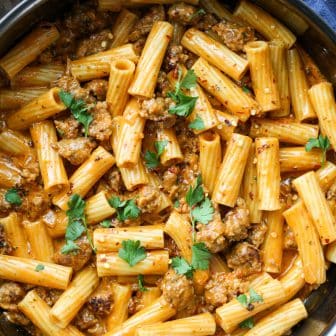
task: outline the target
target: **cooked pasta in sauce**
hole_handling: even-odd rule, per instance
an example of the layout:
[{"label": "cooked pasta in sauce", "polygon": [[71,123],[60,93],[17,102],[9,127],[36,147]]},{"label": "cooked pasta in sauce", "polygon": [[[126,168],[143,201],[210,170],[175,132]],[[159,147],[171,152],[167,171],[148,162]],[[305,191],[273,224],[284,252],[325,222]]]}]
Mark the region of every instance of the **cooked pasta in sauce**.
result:
[{"label": "cooked pasta in sauce", "polygon": [[75,335],[119,336],[220,335],[274,336],[286,334],[308,315],[302,300],[325,281],[329,261],[336,262],[336,166],[329,154],[336,149],[336,107],[332,86],[297,42],[294,34],[262,9],[247,1],[241,0],[232,14],[218,1],[185,1],[99,0],[80,2],[53,23],[41,23],[0,59],[3,78],[0,89],[0,306],[8,320],[25,328],[29,334],[50,336]]}]

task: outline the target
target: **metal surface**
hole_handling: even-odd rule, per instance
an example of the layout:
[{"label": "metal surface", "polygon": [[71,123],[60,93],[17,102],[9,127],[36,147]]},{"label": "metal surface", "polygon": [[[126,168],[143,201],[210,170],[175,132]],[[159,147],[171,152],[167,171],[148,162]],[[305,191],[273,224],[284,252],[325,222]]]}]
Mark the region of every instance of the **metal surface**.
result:
[{"label": "metal surface", "polygon": [[[313,12],[300,0],[254,0],[260,5],[277,17],[295,31],[299,37],[299,41],[315,60],[326,77],[336,85],[336,33],[317,15]],[[68,8],[68,0],[23,0],[11,11],[7,13],[1,13],[1,10],[5,7],[0,5],[0,46],[0,55],[5,53],[12,45],[38,21],[51,18],[55,15],[61,13],[64,8]],[[299,336],[336,336],[336,267],[332,267],[328,273],[328,281],[317,290],[312,293],[305,302],[305,304],[310,313],[309,318],[304,321],[301,325],[295,328],[294,335]],[[5,319],[0,315],[0,336],[24,336],[25,334],[22,330],[18,330],[12,325],[5,323]],[[234,6],[235,0],[225,0],[224,3]],[[19,0],[11,0],[15,3]]]}]

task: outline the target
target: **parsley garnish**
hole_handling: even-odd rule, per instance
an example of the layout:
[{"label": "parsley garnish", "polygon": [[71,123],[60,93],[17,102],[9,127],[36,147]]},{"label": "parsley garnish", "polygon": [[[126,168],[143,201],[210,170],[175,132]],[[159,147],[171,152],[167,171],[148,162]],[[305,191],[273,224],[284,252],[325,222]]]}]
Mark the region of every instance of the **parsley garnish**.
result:
[{"label": "parsley garnish", "polygon": [[239,327],[243,329],[252,329],[254,326],[254,320],[251,316],[250,318],[248,318],[239,324]]},{"label": "parsley garnish", "polygon": [[191,210],[191,215],[193,220],[197,222],[199,222],[203,224],[208,224],[213,218],[214,213],[214,209],[211,202],[209,198],[205,198],[203,202],[199,206],[195,207]]},{"label": "parsley garnish", "polygon": [[243,306],[249,310],[251,310],[255,307],[252,304],[254,303],[263,302],[263,299],[261,295],[257,293],[254,289],[250,288],[249,291],[249,298],[246,294],[242,294],[237,297],[238,302]]},{"label": "parsley garnish", "polygon": [[133,241],[135,240],[125,240],[123,241],[122,242],[122,247],[119,251],[118,253],[119,257],[125,261],[132,267],[138,263],[139,262],[145,259],[147,255],[145,248],[139,245],[141,244],[139,240]]},{"label": "parsley garnish", "polygon": [[242,90],[246,93],[250,94],[251,92],[249,88],[245,85],[243,85]]},{"label": "parsley garnish", "polygon": [[320,148],[322,151],[322,159],[321,164],[324,165],[326,161],[326,154],[328,150],[330,147],[330,142],[327,136],[324,137],[320,134],[318,138],[317,139],[311,138],[310,138],[305,147],[305,149],[308,153],[309,152],[314,148]]},{"label": "parsley garnish", "polygon": [[190,265],[184,258],[180,257],[176,257],[172,259],[172,266],[177,273],[186,275],[187,278],[192,278],[194,270],[207,270],[209,267],[209,263],[211,258],[211,254],[204,243],[195,243],[192,247],[192,261]]},{"label": "parsley garnish", "polygon": [[137,206],[134,200],[132,199],[124,201],[121,201],[119,197],[112,197],[109,201],[109,203],[112,207],[116,209],[117,213],[117,217],[119,221],[124,221],[128,219],[135,219],[139,216],[141,211]]},{"label": "parsley garnish", "polygon": [[85,131],[85,135],[87,138],[90,123],[94,120],[93,119],[92,115],[88,112],[88,107],[85,102],[81,99],[75,99],[72,94],[62,90],[59,92],[59,96],[62,101],[66,107],[70,110],[75,119],[84,126]]},{"label": "parsley garnish", "polygon": [[111,226],[111,220],[105,219],[107,220],[103,220],[100,224],[102,227],[106,228],[110,228]]},{"label": "parsley garnish", "polygon": [[42,264],[38,264],[35,269],[36,272],[40,272],[40,271],[44,270],[45,266]]},{"label": "parsley garnish", "polygon": [[196,130],[203,130],[205,129],[205,125],[203,120],[202,119],[198,114],[195,119],[191,122],[190,122],[188,127],[191,129]]},{"label": "parsley garnish", "polygon": [[173,208],[178,208],[180,206],[180,202],[179,199],[176,199],[173,205],[175,207]]},{"label": "parsley garnish", "polygon": [[190,18],[191,20],[198,16],[202,16],[206,14],[206,11],[202,8],[198,9]]},{"label": "parsley garnish", "polygon": [[154,144],[156,152],[152,152],[148,150],[146,152],[144,158],[145,156],[145,159],[147,167],[152,169],[157,167],[160,163],[160,158],[164,151],[168,143],[167,139],[162,141],[156,141]]},{"label": "parsley garnish", "polygon": [[9,203],[13,205],[21,206],[20,205],[22,204],[22,200],[19,194],[18,195],[18,190],[14,188],[8,189],[5,195],[5,200]]},{"label": "parsley garnish", "polygon": [[138,277],[138,283],[139,289],[141,292],[145,292],[149,290],[144,286],[144,276],[141,274],[139,274]]},{"label": "parsley garnish", "polygon": [[65,235],[66,243],[62,248],[61,251],[62,254],[68,254],[75,251],[80,250],[79,246],[74,241],[79,238],[83,233],[87,233],[87,237],[92,249],[94,250],[92,239],[88,231],[86,222],[85,209],[85,201],[81,197],[81,196],[77,194],[73,194],[69,199],[68,204],[69,209],[65,212],[68,218],[68,223]]},{"label": "parsley garnish", "polygon": [[177,82],[175,85],[175,92],[168,92],[168,96],[173,99],[176,104],[175,106],[169,109],[169,113],[177,115],[181,117],[188,117],[192,112],[195,106],[198,97],[193,97],[185,95],[182,91],[182,89],[190,89],[196,86],[197,78],[193,70],[188,70],[186,76],[181,80],[182,75],[182,71],[179,69],[179,77]]},{"label": "parsley garnish", "polygon": [[204,198],[204,192],[202,186],[202,180],[201,175],[199,175],[196,180],[196,184],[194,188],[190,187],[186,195],[186,200],[189,206],[191,207],[202,201]]}]

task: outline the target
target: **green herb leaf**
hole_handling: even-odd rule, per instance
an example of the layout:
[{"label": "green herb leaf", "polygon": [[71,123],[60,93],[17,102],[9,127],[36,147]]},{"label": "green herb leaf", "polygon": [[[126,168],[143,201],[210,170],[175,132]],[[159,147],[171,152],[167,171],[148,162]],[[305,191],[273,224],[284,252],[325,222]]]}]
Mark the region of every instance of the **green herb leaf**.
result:
[{"label": "green herb leaf", "polygon": [[192,264],[193,269],[207,270],[209,267],[209,263],[212,255],[209,251],[206,246],[202,241],[201,243],[197,243],[193,244],[192,249],[192,261],[191,266]]},{"label": "green herb leaf", "polygon": [[66,240],[71,240],[73,241],[79,238],[86,230],[85,226],[83,225],[81,221],[73,221],[68,224],[65,235]]},{"label": "green herb leaf", "polygon": [[250,296],[249,301],[249,303],[256,303],[263,302],[263,299],[261,295],[256,292],[253,288],[250,288],[249,291]]},{"label": "green herb leaf", "polygon": [[18,190],[14,188],[11,188],[10,190],[9,188],[5,194],[5,200],[9,203],[13,205],[21,206],[20,205],[22,204],[22,200],[19,194],[18,195]]},{"label": "green herb leaf", "polygon": [[116,209],[117,213],[117,217],[119,221],[124,221],[128,219],[135,219],[140,216],[141,211],[137,206],[134,200],[133,199],[125,201],[121,201],[119,197],[112,197],[109,201],[109,203],[112,207]]},{"label": "green herb leaf", "polygon": [[174,208],[178,208],[180,206],[180,202],[179,199],[176,199],[173,205],[174,205]]},{"label": "green herb leaf", "polygon": [[119,257],[125,261],[132,267],[138,263],[139,262],[145,259],[147,255],[146,251],[144,247],[140,246],[141,244],[139,240],[133,241],[135,240],[125,240],[123,241],[122,242],[122,248],[118,250],[120,251],[118,253]]},{"label": "green herb leaf", "polygon": [[305,150],[308,152],[312,150],[314,148],[320,148],[322,151],[322,158],[321,162],[323,166],[326,161],[326,154],[328,150],[330,147],[330,142],[327,136],[324,137],[320,134],[318,138],[316,138],[318,139],[310,138],[305,147]]},{"label": "green herb leaf", "polygon": [[240,304],[246,308],[247,308],[249,303],[248,300],[248,299],[246,294],[242,294],[238,296],[237,299]]},{"label": "green herb leaf", "polygon": [[105,228],[110,228],[111,226],[111,220],[105,219],[107,220],[103,220],[100,225]]},{"label": "green herb leaf", "polygon": [[44,270],[45,266],[42,264],[38,264],[35,269],[36,272],[40,272],[40,271]]},{"label": "green herb leaf", "polygon": [[254,321],[252,317],[250,317],[239,324],[239,327],[243,329],[252,329],[254,326]]},{"label": "green herb leaf", "polygon": [[186,275],[187,278],[192,278],[193,272],[193,268],[184,258],[180,257],[176,257],[172,259],[172,266],[176,273]]},{"label": "green herb leaf", "polygon": [[242,90],[246,93],[250,94],[251,92],[251,91],[245,84],[242,88]]},{"label": "green herb leaf", "polygon": [[138,283],[139,289],[141,292],[145,292],[149,290],[144,286],[144,276],[141,274],[139,274],[138,277]]},{"label": "green herb leaf", "polygon": [[154,144],[155,148],[157,152],[158,157],[160,157],[163,153],[165,149],[168,144],[168,140],[163,140],[161,141],[156,141]]},{"label": "green herb leaf", "polygon": [[206,11],[202,8],[198,9],[191,17],[190,20],[194,19],[195,17],[202,16],[206,14]]},{"label": "green herb leaf", "polygon": [[202,201],[204,198],[204,191],[202,185],[202,179],[200,174],[197,178],[195,187],[194,188],[190,187],[186,195],[186,200],[188,205],[191,207]]},{"label": "green herb leaf", "polygon": [[79,99],[78,100],[74,98],[72,94],[62,90],[59,92],[59,96],[61,100],[67,108],[69,108],[72,114],[76,120],[84,126],[85,131],[85,135],[87,138],[89,127],[89,126],[93,120],[93,119],[92,115],[88,112],[88,108],[86,104],[83,100]]},{"label": "green herb leaf", "polygon": [[74,242],[70,240],[68,241],[66,241],[66,243],[61,249],[61,253],[66,255],[72,253],[70,252],[75,252],[81,249],[80,248],[75,242]]},{"label": "green herb leaf", "polygon": [[160,162],[160,158],[164,151],[168,143],[167,139],[162,141],[156,141],[154,144],[156,151],[156,153],[147,150],[144,157],[145,159],[146,164],[148,168],[153,169],[159,166]]},{"label": "green herb leaf", "polygon": [[196,130],[203,130],[205,129],[205,125],[202,119],[198,114],[195,119],[191,122],[190,122],[188,127],[191,129]]},{"label": "green herb leaf", "polygon": [[212,221],[214,214],[214,208],[213,208],[211,200],[209,198],[205,198],[205,199],[201,204],[200,206],[197,206],[191,210],[191,213],[192,219],[203,224],[207,224],[211,221]]},{"label": "green herb leaf", "polygon": [[193,69],[189,69],[191,70],[188,70],[185,76],[181,82],[180,84],[180,88],[190,89],[195,87],[197,83],[197,77]]}]

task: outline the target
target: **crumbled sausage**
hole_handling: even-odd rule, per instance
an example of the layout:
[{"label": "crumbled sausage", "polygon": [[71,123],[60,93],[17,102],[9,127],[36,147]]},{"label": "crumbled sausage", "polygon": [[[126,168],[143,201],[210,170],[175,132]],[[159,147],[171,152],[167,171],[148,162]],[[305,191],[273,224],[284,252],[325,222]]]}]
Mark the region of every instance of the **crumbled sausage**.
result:
[{"label": "crumbled sausage", "polygon": [[191,25],[197,23],[200,19],[201,15],[197,15],[197,8],[191,5],[181,2],[174,4],[169,8],[168,12],[169,20],[174,21],[186,26],[187,25]]},{"label": "crumbled sausage", "polygon": [[[4,216],[6,216],[11,209],[11,204],[5,200],[5,195],[7,191],[6,189],[0,189],[0,214]],[[1,231],[1,227],[0,229]]]},{"label": "crumbled sausage", "polygon": [[184,52],[184,48],[180,45],[172,45],[168,47],[165,58],[164,62],[165,68],[168,71],[172,70],[178,66],[180,64],[185,64],[189,58],[188,54]]},{"label": "crumbled sausage", "polygon": [[75,241],[78,246],[79,248],[80,249],[75,252],[68,254],[62,254],[60,249],[54,253],[53,258],[54,262],[61,265],[66,266],[72,267],[75,271],[81,270],[90,259],[92,254],[92,250],[89,242],[87,238],[87,237],[84,236]]},{"label": "crumbled sausage", "polygon": [[202,15],[200,20],[196,25],[196,27],[200,30],[204,31],[209,30],[215,25],[219,22],[218,21],[215,15],[211,13],[207,13],[203,15]]},{"label": "crumbled sausage", "polygon": [[235,297],[247,291],[248,287],[248,281],[244,280],[236,276],[238,275],[234,272],[229,273],[222,272],[213,274],[207,283],[205,287],[205,299],[207,303],[211,306],[211,310],[220,306],[226,303]]},{"label": "crumbled sausage", "polygon": [[297,249],[297,244],[296,242],[294,233],[287,223],[285,223],[284,228],[284,239],[283,243],[284,249]]},{"label": "crumbled sausage", "polygon": [[96,316],[102,316],[100,317],[106,316],[110,313],[112,308],[113,308],[113,293],[109,282],[104,279],[103,279],[101,283],[94,293],[89,297],[87,305],[88,305],[88,308],[92,310]]},{"label": "crumbled sausage", "polygon": [[238,276],[245,276],[256,273],[260,272],[262,268],[262,264],[259,250],[254,246],[246,242],[237,243],[233,248],[226,256],[227,263],[229,267],[236,271]]},{"label": "crumbled sausage", "polygon": [[62,138],[69,139],[74,139],[78,137],[79,133],[79,128],[80,124],[79,123],[74,117],[70,116],[71,117],[61,118],[63,119],[54,120],[55,126],[58,133]]},{"label": "crumbled sausage", "polygon": [[295,200],[295,196],[297,195],[292,185],[292,180],[291,178],[288,178],[281,180],[280,187],[280,199],[281,201],[287,209],[293,205],[293,196]]},{"label": "crumbled sausage", "polygon": [[149,8],[148,12],[136,23],[133,29],[128,38],[129,43],[130,42],[135,42],[144,37],[149,33],[154,23],[158,21],[164,21],[165,19],[165,14],[164,7],[161,5],[156,5],[158,6],[153,6]]},{"label": "crumbled sausage", "polygon": [[130,298],[128,304],[128,312],[130,316],[133,315],[139,311],[143,308],[142,299],[141,301],[142,296],[142,292],[138,291],[137,291],[135,295]]},{"label": "crumbled sausage", "polygon": [[69,139],[64,139],[60,141],[53,145],[53,148],[58,151],[59,154],[66,159],[73,165],[79,165],[89,158],[91,151],[95,148],[96,144],[88,138],[80,137],[81,138]]},{"label": "crumbled sausage", "polygon": [[39,164],[37,158],[35,154],[29,153],[30,154],[26,155],[22,164],[21,175],[24,179],[26,183],[31,183],[35,181],[37,181],[36,180],[40,174]]},{"label": "crumbled sausage", "polygon": [[3,227],[4,226],[0,225],[0,254],[10,254],[13,252],[13,248],[10,242],[7,237]]},{"label": "crumbled sausage", "polygon": [[163,127],[168,128],[172,127],[175,123],[176,119],[176,116],[169,113],[169,108],[174,105],[174,104],[171,98],[157,97],[159,98],[154,98],[143,100],[141,104],[140,115],[145,118],[153,121],[162,122]]},{"label": "crumbled sausage", "polygon": [[81,330],[86,330],[92,328],[93,328],[98,324],[98,320],[94,314],[88,307],[87,305],[83,305],[85,306],[79,311],[74,320],[74,325],[80,329]]},{"label": "crumbled sausage", "polygon": [[243,26],[239,24],[232,22],[221,21],[221,22],[211,28],[213,31],[218,34],[218,35],[228,48],[236,52],[243,51],[245,44],[251,41],[254,41],[255,37],[254,33],[254,29],[248,26]]},{"label": "crumbled sausage", "polygon": [[137,197],[136,202],[142,213],[146,213],[150,214],[155,213],[155,211],[159,208],[161,201],[160,192],[157,187],[152,186],[150,185],[146,185],[137,190]]},{"label": "crumbled sausage", "polygon": [[247,241],[253,245],[257,248],[259,248],[262,244],[265,238],[266,233],[268,229],[268,227],[264,220],[260,222],[262,223],[253,224],[250,228]]},{"label": "crumbled sausage", "polygon": [[0,287],[0,307],[3,309],[11,311],[18,311],[18,309],[17,304],[22,300],[26,293],[20,284],[13,282],[4,282]]},{"label": "crumbled sausage", "polygon": [[249,210],[245,206],[245,202],[243,202],[226,214],[223,221],[225,227],[224,236],[230,241],[239,241],[247,238],[248,234],[248,228],[250,227],[249,216]]},{"label": "crumbled sausage", "polygon": [[163,98],[167,97],[168,92],[173,91],[173,88],[170,83],[167,76],[167,73],[163,71],[160,71],[158,77],[156,89],[156,95],[158,96],[165,97]]},{"label": "crumbled sausage", "polygon": [[180,252],[178,246],[177,246],[175,241],[171,238],[169,236],[165,236],[165,244],[164,242],[165,247],[168,251],[170,259],[171,258],[176,257],[180,255]]},{"label": "crumbled sausage", "polygon": [[42,287],[36,287],[35,290],[41,299],[42,299],[51,307],[55,304],[59,297],[61,296],[62,292],[61,290],[53,289]]},{"label": "crumbled sausage", "polygon": [[45,213],[50,206],[50,201],[48,193],[44,191],[41,187],[34,187],[36,188],[29,189],[25,196],[22,199],[22,205],[17,210],[24,213],[26,217],[30,220],[35,220]]},{"label": "crumbled sausage", "polygon": [[108,81],[103,79],[96,79],[89,82],[84,85],[84,88],[89,91],[89,93],[95,97],[99,101],[104,101],[106,98],[106,96],[108,88]]},{"label": "crumbled sausage", "polygon": [[167,170],[163,172],[162,179],[162,186],[165,192],[169,193],[169,197],[173,197],[176,192],[178,187],[176,185],[180,171],[180,167],[176,165],[167,168]]},{"label": "crumbled sausage", "polygon": [[107,182],[109,188],[115,193],[120,193],[124,188],[122,177],[120,172],[118,168],[114,166],[106,173],[105,178]]},{"label": "crumbled sausage", "polygon": [[30,325],[31,323],[31,321],[22,313],[18,311],[5,311],[3,314],[8,321],[16,325],[20,325],[25,327]]},{"label": "crumbled sausage", "polygon": [[98,33],[90,35],[89,37],[80,41],[76,52],[76,58],[80,58],[101,52],[106,50],[110,47],[113,37],[112,33],[109,29],[105,29]]},{"label": "crumbled sausage", "polygon": [[112,118],[107,106],[107,102],[98,102],[91,111],[93,116],[93,120],[89,127],[89,135],[99,141],[104,141],[109,140],[112,133]]},{"label": "crumbled sausage", "polygon": [[166,301],[174,308],[178,311],[181,311],[187,308],[191,301],[193,301],[194,296],[194,292],[193,281],[189,279],[184,275],[178,274],[171,268],[164,276],[161,284],[161,288],[163,295]]},{"label": "crumbled sausage", "polygon": [[197,227],[198,231],[196,235],[197,242],[202,242],[206,245],[210,252],[215,253],[222,251],[226,249],[228,245],[228,241],[225,239],[224,235],[226,227],[222,221],[219,213],[217,211],[214,215],[213,220],[206,225],[202,224],[198,224]]}]

